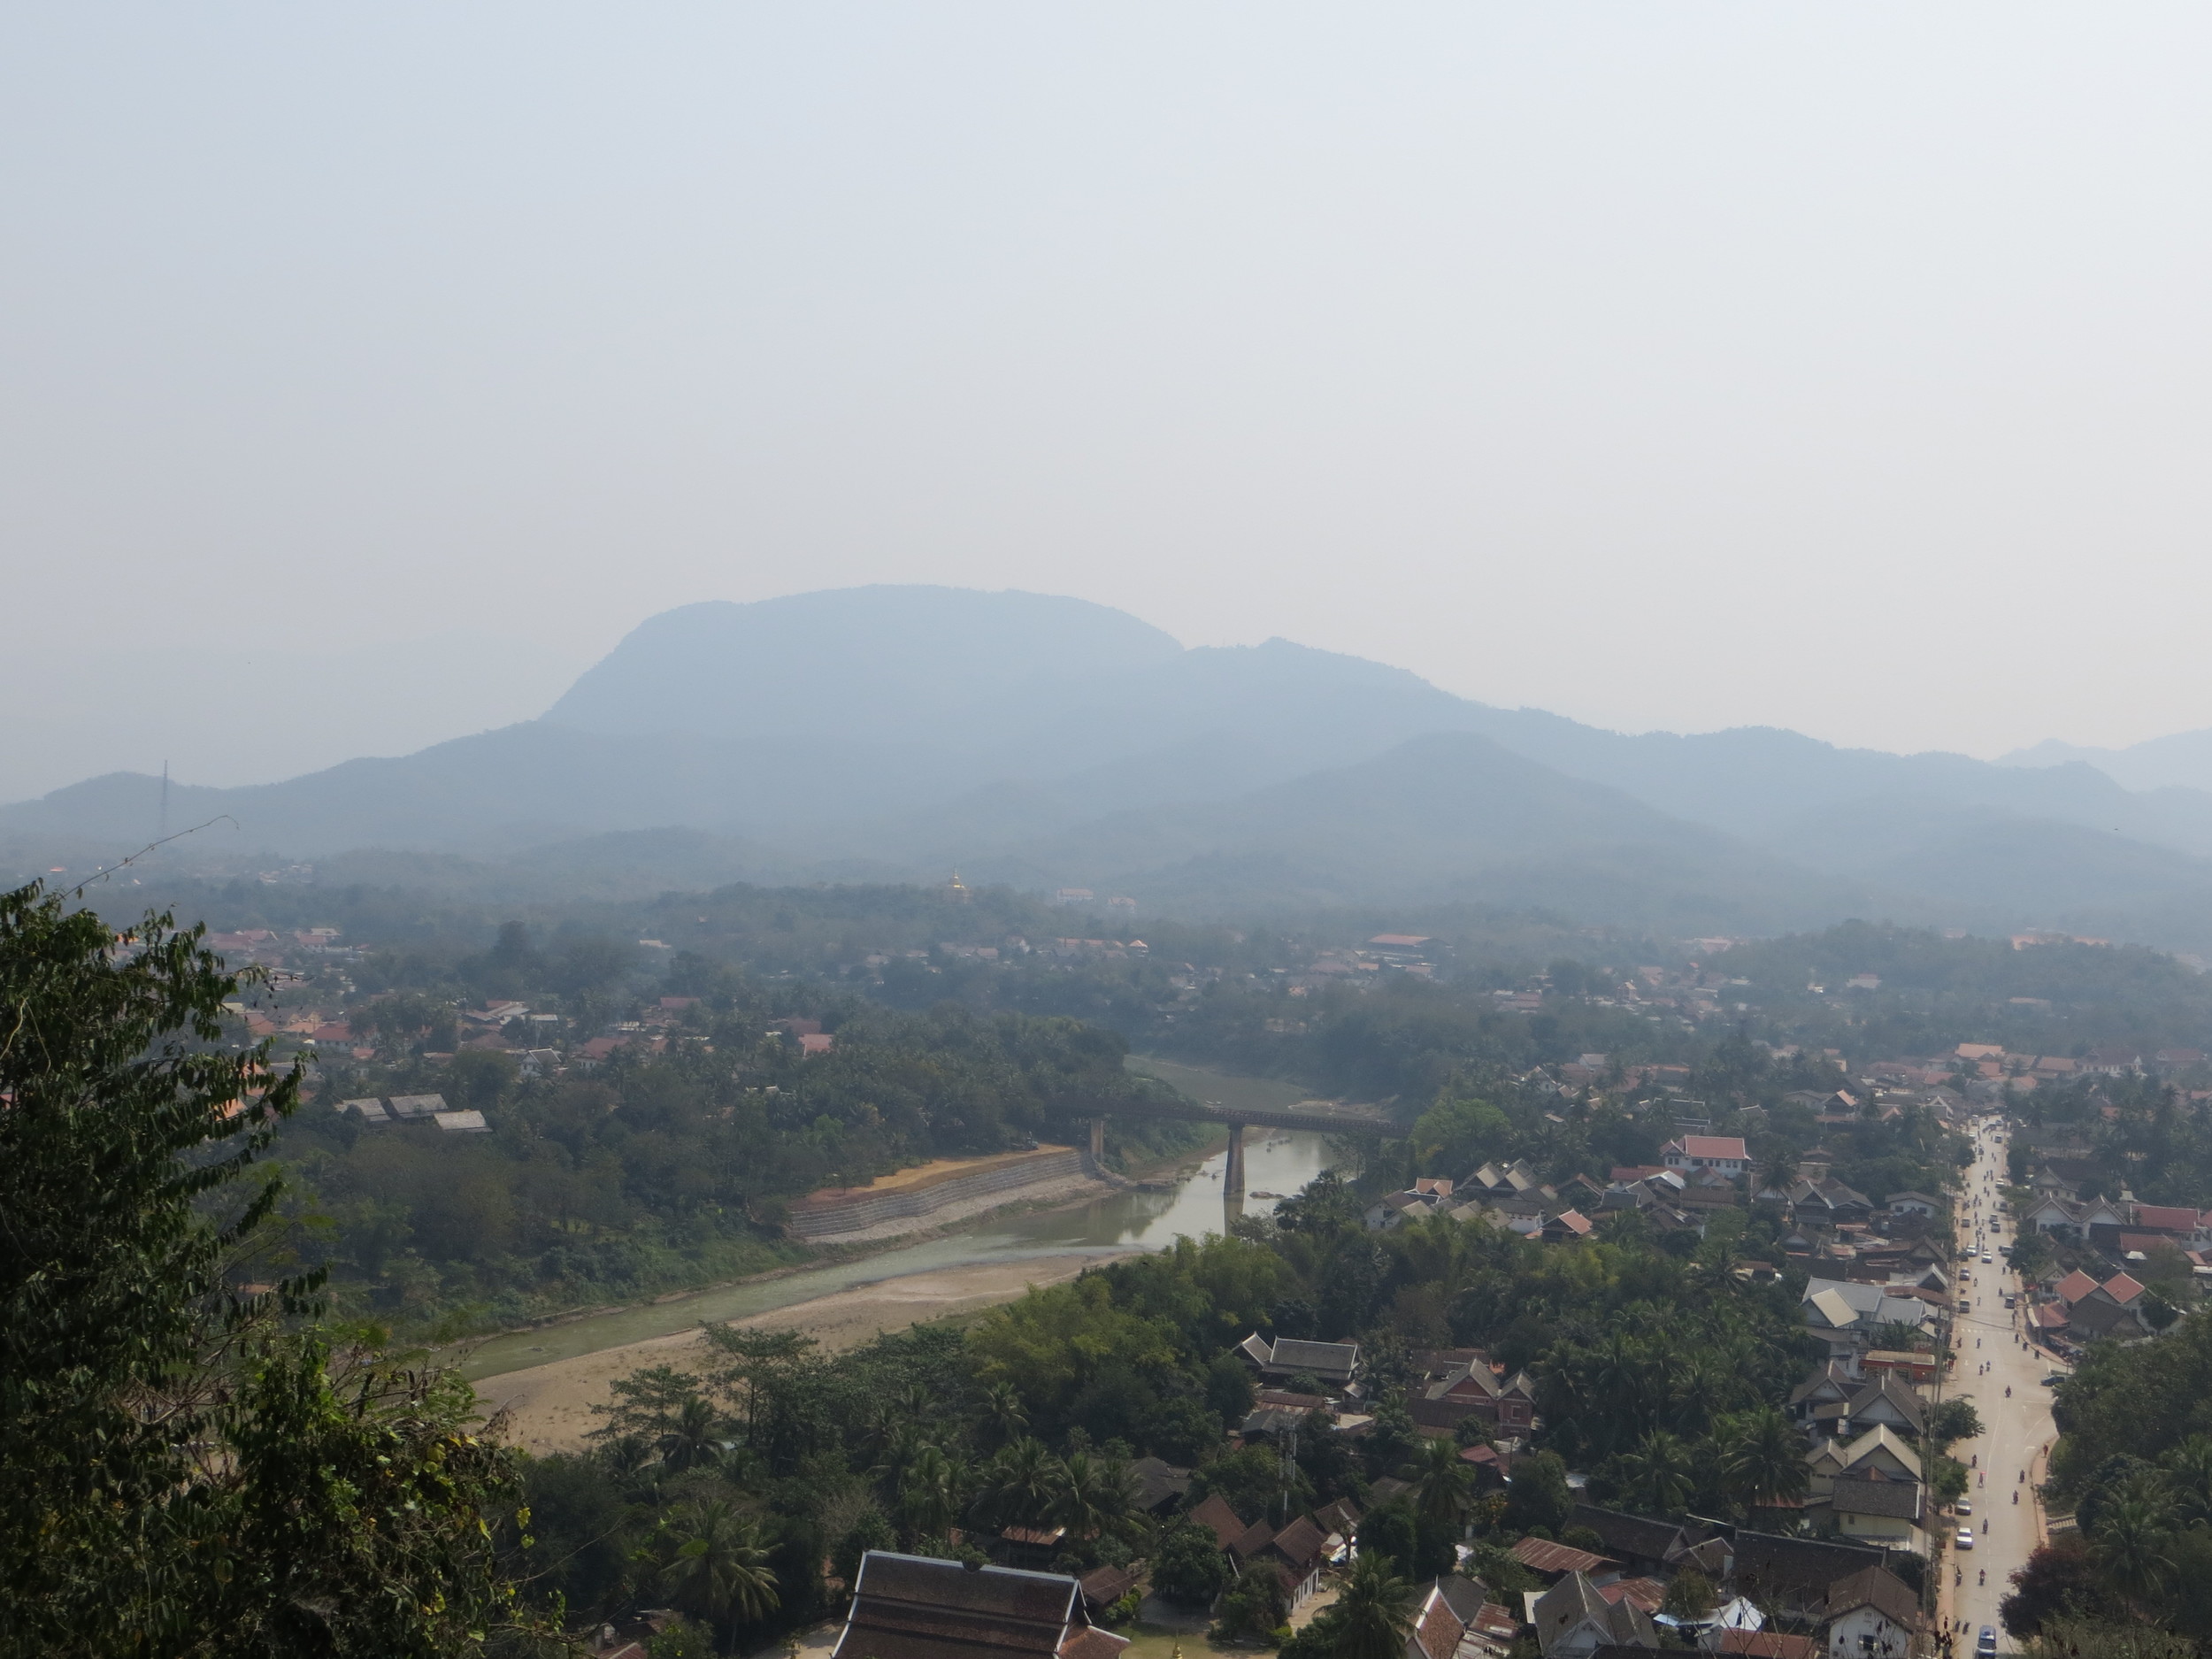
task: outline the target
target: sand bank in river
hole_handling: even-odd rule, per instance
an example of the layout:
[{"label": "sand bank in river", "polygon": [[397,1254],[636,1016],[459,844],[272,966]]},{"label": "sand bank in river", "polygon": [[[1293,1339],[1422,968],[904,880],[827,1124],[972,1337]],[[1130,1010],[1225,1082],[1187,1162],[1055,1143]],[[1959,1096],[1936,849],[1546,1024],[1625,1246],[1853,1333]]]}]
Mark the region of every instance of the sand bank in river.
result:
[{"label": "sand bank in river", "polygon": [[[1013,1300],[1030,1286],[1059,1283],[1110,1257],[1097,1254],[1045,1256],[1011,1262],[980,1263],[890,1279],[741,1319],[733,1323],[765,1330],[801,1329],[831,1351],[859,1346],[885,1332]],[[485,1413],[504,1409],[511,1414],[506,1439],[534,1453],[574,1450],[603,1419],[592,1408],[610,1399],[612,1381],[645,1367],[665,1364],[688,1369],[701,1358],[700,1333],[695,1329],[487,1378],[475,1384]]]}]

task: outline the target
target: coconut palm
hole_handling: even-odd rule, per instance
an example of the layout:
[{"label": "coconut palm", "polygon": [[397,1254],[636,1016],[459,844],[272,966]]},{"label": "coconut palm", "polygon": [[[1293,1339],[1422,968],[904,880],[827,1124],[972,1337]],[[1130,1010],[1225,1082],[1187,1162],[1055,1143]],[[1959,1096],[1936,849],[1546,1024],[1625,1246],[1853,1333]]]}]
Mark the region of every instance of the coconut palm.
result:
[{"label": "coconut palm", "polygon": [[1047,1519],[1066,1527],[1070,1537],[1079,1540],[1094,1538],[1127,1517],[1134,1501],[1127,1469],[1079,1450],[1070,1453],[1059,1465],[1057,1488],[1047,1510]]},{"label": "coconut palm", "polygon": [[1423,1520],[1457,1527],[1464,1513],[1474,1486],[1474,1470],[1462,1459],[1458,1444],[1448,1438],[1426,1439],[1416,1460],[1419,1471],[1416,1485],[1416,1507]]},{"label": "coconut palm", "polygon": [[1756,1507],[1801,1497],[1809,1486],[1809,1472],[1804,1462],[1804,1440],[1781,1411],[1769,1405],[1732,1418],[1723,1445],[1723,1468],[1730,1490],[1748,1506]]},{"label": "coconut palm", "polygon": [[770,1553],[757,1520],[725,1500],[708,1499],[684,1507],[672,1523],[676,1544],[661,1574],[663,1588],[676,1607],[723,1625],[755,1622],[779,1605],[776,1577],[767,1565]]},{"label": "coconut palm", "polygon": [[2139,1614],[2144,1602],[2155,1597],[2177,1570],[2170,1548],[2176,1516],[2170,1502],[2146,1482],[2131,1481],[2101,1508],[2092,1544],[2092,1555],[2109,1582],[2121,1593],[2131,1610]]},{"label": "coconut palm", "polygon": [[1402,1659],[1413,1620],[1416,1601],[1411,1585],[1393,1572],[1391,1558],[1378,1551],[1361,1553],[1343,1586],[1332,1612],[1337,1626],[1336,1659]]},{"label": "coconut palm", "polygon": [[907,1467],[899,1486],[899,1509],[910,1532],[918,1537],[944,1536],[956,1523],[963,1509],[966,1481],[964,1471],[938,1447],[925,1444]]},{"label": "coconut palm", "polygon": [[708,1400],[695,1396],[685,1402],[677,1417],[655,1440],[664,1465],[672,1473],[718,1465],[724,1460],[728,1425]]},{"label": "coconut palm", "polygon": [[932,1443],[923,1427],[912,1423],[900,1423],[891,1427],[885,1436],[876,1461],[869,1471],[869,1478],[886,1492],[895,1495],[912,1463]]},{"label": "coconut palm", "polygon": [[631,1434],[612,1438],[599,1448],[597,1454],[600,1463],[624,1494],[636,1497],[650,1490],[661,1471],[654,1444],[641,1435]]},{"label": "coconut palm", "polygon": [[1001,1381],[987,1385],[982,1391],[979,1415],[995,1433],[1002,1445],[1010,1444],[1021,1436],[1029,1425],[1021,1394],[1010,1383]]},{"label": "coconut palm", "polygon": [[1702,1356],[1686,1357],[1672,1368],[1666,1417],[1671,1430],[1679,1436],[1698,1437],[1711,1426],[1713,1404],[1723,1390],[1719,1376]]},{"label": "coconut palm", "polygon": [[1038,1525],[1054,1504],[1061,1481],[1061,1464],[1041,1441],[1025,1435],[1010,1441],[982,1469],[975,1508],[979,1519],[993,1526]]},{"label": "coconut palm", "polygon": [[2177,1522],[2186,1526],[2212,1526],[2212,1436],[2200,1434],[2190,1437],[2167,1453],[2162,1460],[2169,1472],[2169,1482],[2176,1503]]},{"label": "coconut palm", "polygon": [[1678,1514],[1688,1502],[1696,1487],[1696,1471],[1689,1446],[1675,1434],[1655,1430],[1621,1458],[1622,1471],[1632,1500],[1652,1515]]}]

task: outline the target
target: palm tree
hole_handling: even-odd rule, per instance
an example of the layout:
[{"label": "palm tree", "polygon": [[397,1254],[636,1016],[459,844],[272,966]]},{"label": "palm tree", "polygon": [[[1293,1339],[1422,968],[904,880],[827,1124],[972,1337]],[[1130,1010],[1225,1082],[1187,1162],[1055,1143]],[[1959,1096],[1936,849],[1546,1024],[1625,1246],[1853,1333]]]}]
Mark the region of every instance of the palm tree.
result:
[{"label": "palm tree", "polygon": [[1059,1465],[1057,1488],[1047,1510],[1047,1518],[1066,1527],[1071,1539],[1092,1539],[1128,1516],[1133,1498],[1126,1468],[1103,1462],[1084,1450],[1072,1451]]},{"label": "palm tree", "polygon": [[910,1531],[915,1537],[942,1537],[957,1523],[963,1506],[965,1483],[964,1472],[939,1447],[924,1445],[907,1468],[899,1487],[899,1508]]},{"label": "palm tree", "polygon": [[869,1471],[869,1477],[887,1493],[895,1494],[914,1461],[932,1444],[921,1426],[911,1423],[896,1424],[885,1437],[876,1462]]},{"label": "palm tree", "polygon": [[2164,1458],[2177,1504],[2178,1522],[2186,1526],[2212,1526],[2212,1436],[2200,1434],[2192,1436],[2168,1453]]},{"label": "palm tree", "polygon": [[725,1500],[712,1499],[687,1505],[675,1522],[683,1537],[662,1572],[663,1586],[676,1607],[722,1624],[753,1623],[780,1605],[776,1578],[767,1564],[770,1555],[757,1521]]},{"label": "palm tree", "polygon": [[621,1435],[604,1443],[598,1450],[598,1459],[619,1488],[629,1495],[639,1495],[650,1489],[660,1472],[654,1445],[640,1434]]},{"label": "palm tree", "polygon": [[1647,1434],[1636,1448],[1622,1456],[1622,1467],[1632,1495],[1649,1514],[1677,1515],[1687,1503],[1696,1486],[1696,1472],[1689,1447],[1677,1436],[1661,1430]]},{"label": "palm tree", "polygon": [[1809,1486],[1809,1472],[1804,1462],[1803,1440],[1779,1409],[1768,1405],[1735,1418],[1723,1454],[1723,1467],[1730,1489],[1752,1508],[1801,1497]]},{"label": "palm tree", "polygon": [[1419,1471],[1416,1486],[1416,1506],[1420,1517],[1432,1523],[1457,1526],[1464,1512],[1474,1483],[1474,1469],[1461,1459],[1459,1446],[1451,1439],[1437,1438],[1426,1440],[1417,1458]]},{"label": "palm tree", "polygon": [[1704,1356],[1688,1357],[1671,1369],[1672,1376],[1669,1389],[1668,1419],[1673,1431],[1679,1435],[1694,1437],[1701,1435],[1711,1426],[1713,1403],[1721,1392],[1720,1385]]},{"label": "palm tree", "polygon": [[995,1527],[1011,1525],[1033,1525],[1043,1520],[1054,1502],[1061,1480],[1060,1464],[1041,1442],[1025,1435],[1010,1441],[981,1471],[981,1486],[976,1502],[978,1518]]},{"label": "palm tree", "polygon": [[1337,1659],[1402,1659],[1415,1612],[1413,1587],[1393,1572],[1390,1558],[1379,1551],[1361,1553],[1338,1596],[1333,1610],[1338,1626]]},{"label": "palm tree", "polygon": [[987,1385],[982,1392],[981,1414],[985,1421],[996,1434],[1002,1445],[1010,1444],[1023,1434],[1029,1424],[1019,1391],[1010,1383],[1001,1381]]},{"label": "palm tree", "polygon": [[672,1472],[683,1472],[691,1469],[715,1466],[724,1459],[726,1425],[708,1400],[695,1396],[684,1402],[677,1417],[657,1439],[656,1445],[664,1466]]},{"label": "palm tree", "polygon": [[1770,1189],[1786,1192],[1796,1178],[1797,1162],[1795,1155],[1785,1149],[1778,1148],[1761,1163],[1751,1186],[1754,1197],[1759,1191]]},{"label": "palm tree", "polygon": [[2172,1533],[2172,1506],[2148,1491],[2123,1489],[2123,1494],[2107,1503],[2099,1517],[2092,1547],[2092,1555],[2105,1575],[2139,1617],[2142,1602],[2154,1597],[2176,1569],[2168,1548]]}]

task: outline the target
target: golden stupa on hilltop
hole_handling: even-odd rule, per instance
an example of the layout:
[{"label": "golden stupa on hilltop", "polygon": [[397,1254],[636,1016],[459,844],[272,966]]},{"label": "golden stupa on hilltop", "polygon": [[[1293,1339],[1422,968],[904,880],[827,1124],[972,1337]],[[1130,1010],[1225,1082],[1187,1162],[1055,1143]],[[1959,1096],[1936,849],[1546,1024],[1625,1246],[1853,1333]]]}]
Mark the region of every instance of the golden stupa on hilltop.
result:
[{"label": "golden stupa on hilltop", "polygon": [[963,882],[956,869],[952,874],[946,888],[949,896],[956,902],[966,902],[971,896],[971,890]]}]

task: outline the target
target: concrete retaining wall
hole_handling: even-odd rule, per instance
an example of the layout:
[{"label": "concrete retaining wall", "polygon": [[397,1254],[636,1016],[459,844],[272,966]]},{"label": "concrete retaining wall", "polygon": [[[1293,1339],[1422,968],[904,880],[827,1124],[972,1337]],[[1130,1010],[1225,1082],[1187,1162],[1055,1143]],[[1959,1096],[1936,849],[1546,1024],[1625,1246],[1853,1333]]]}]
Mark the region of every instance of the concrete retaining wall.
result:
[{"label": "concrete retaining wall", "polygon": [[861,1231],[895,1220],[926,1217],[952,1203],[995,1193],[1080,1175],[1089,1167],[1084,1155],[1075,1149],[1056,1149],[912,1188],[818,1202],[804,1199],[790,1207],[786,1222],[790,1233],[806,1240],[818,1240]]}]

